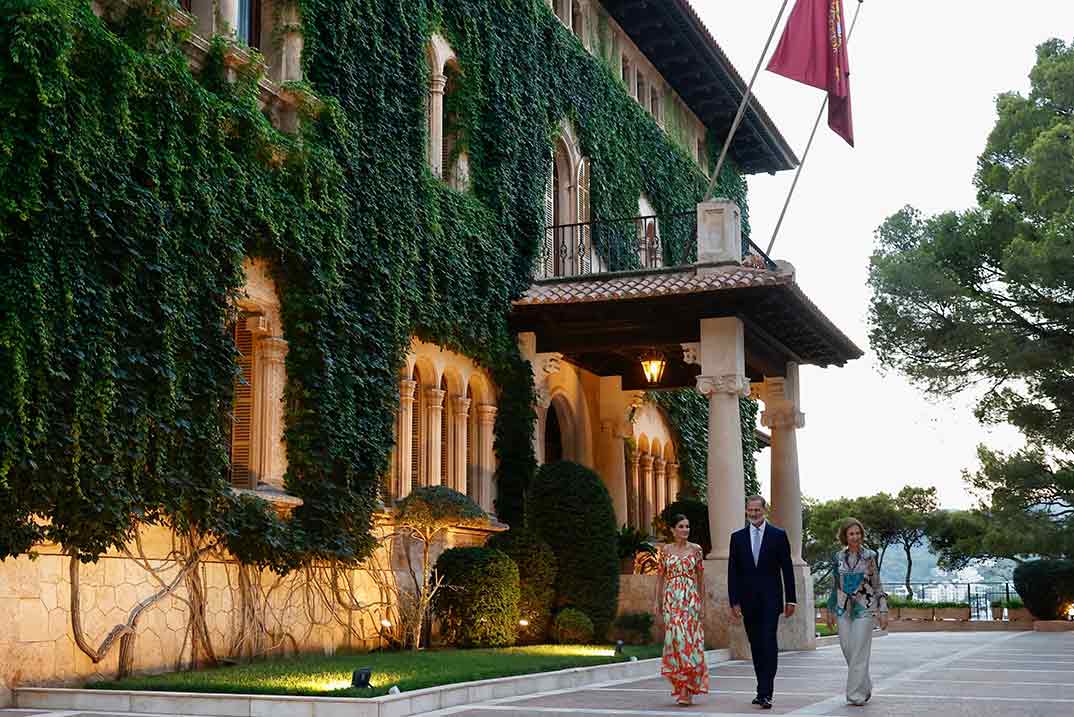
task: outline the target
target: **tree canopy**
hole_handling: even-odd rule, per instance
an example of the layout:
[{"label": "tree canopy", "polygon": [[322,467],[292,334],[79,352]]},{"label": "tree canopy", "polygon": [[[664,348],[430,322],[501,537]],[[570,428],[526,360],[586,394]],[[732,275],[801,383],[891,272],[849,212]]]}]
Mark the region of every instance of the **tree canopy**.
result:
[{"label": "tree canopy", "polygon": [[[982,501],[977,514],[933,527],[951,565],[976,557],[1013,557],[1032,554],[1070,555],[1074,527],[1074,385],[1074,46],[1052,39],[1038,47],[1028,96],[1007,92],[996,99],[998,118],[979,160],[975,180],[979,204],[970,210],[927,216],[909,206],[887,219],[877,232],[877,246],[871,261],[870,341],[883,366],[900,371],[930,393],[949,396],[972,387],[982,393],[975,412],[982,422],[1010,422],[1026,436],[1026,448],[1009,455],[981,447],[979,468],[965,477]],[[971,525],[985,526],[979,541],[964,531]]]}]

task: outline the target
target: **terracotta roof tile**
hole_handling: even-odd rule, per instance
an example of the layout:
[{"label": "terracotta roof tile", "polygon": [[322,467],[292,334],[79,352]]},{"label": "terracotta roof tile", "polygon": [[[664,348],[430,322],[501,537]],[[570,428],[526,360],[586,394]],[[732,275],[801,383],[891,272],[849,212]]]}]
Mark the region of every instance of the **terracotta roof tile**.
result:
[{"label": "terracotta roof tile", "polygon": [[594,302],[686,294],[718,290],[730,290],[794,284],[793,274],[742,266],[714,267],[705,273],[700,273],[693,267],[676,270],[666,270],[624,274],[601,274],[575,278],[551,280],[533,284],[513,305],[522,306]]}]

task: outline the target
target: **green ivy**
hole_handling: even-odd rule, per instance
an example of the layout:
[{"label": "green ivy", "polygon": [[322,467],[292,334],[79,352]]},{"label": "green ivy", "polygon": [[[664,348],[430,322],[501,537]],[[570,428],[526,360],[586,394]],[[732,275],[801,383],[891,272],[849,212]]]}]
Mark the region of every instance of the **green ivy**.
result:
[{"label": "green ivy", "polygon": [[[551,142],[563,120],[572,121],[591,164],[593,217],[631,217],[643,192],[659,214],[692,210],[708,182],[690,158],[624,91],[608,65],[590,56],[539,0],[301,0],[305,79],[326,105],[292,137],[276,131],[258,108],[256,76],[225,81],[224,43],[216,41],[204,71],[191,72],[180,33],[168,26],[166,0],[147,0],[113,23],[95,17],[86,0],[6,0],[0,14],[0,435],[0,557],[24,551],[46,538],[89,560],[126,540],[137,521],[161,522],[220,535],[241,559],[285,570],[313,557],[358,561],[373,547],[368,531],[390,452],[399,373],[412,335],[468,355],[487,369],[500,390],[495,449],[500,459],[498,514],[508,522],[521,521],[524,495],[534,475],[532,377],[507,323],[511,300],[528,286],[543,222],[542,201]],[[225,328],[243,280],[241,261],[248,255],[266,259],[276,280],[288,353],[286,398],[287,489],[305,502],[284,522],[261,501],[233,497],[224,478],[235,349]],[[426,43],[434,29],[445,34],[461,60],[458,118],[470,157],[471,189],[458,193],[430,175],[425,158]],[[719,191],[745,205],[745,181],[728,165]]]}]

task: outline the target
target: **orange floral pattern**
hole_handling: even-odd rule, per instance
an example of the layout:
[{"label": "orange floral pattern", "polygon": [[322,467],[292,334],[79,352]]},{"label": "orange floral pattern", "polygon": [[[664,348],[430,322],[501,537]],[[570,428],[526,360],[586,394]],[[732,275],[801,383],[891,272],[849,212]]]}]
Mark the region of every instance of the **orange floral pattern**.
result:
[{"label": "orange floral pattern", "polygon": [[661,674],[671,682],[674,696],[685,690],[690,695],[707,694],[709,690],[709,677],[704,651],[704,637],[701,619],[701,595],[698,589],[698,582],[702,575],[703,558],[701,548],[693,545],[691,550],[686,556],[676,556],[664,550],[660,550],[659,571],[664,578],[665,585],[662,600],[662,613],[665,632]]}]

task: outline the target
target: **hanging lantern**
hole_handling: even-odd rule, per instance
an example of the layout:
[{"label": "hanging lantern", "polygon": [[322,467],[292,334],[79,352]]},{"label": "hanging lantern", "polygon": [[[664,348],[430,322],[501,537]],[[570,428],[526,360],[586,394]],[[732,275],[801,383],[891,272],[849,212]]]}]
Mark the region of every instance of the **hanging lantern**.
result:
[{"label": "hanging lantern", "polygon": [[654,386],[659,384],[662,378],[666,365],[666,360],[661,352],[653,350],[645,353],[641,356],[641,366],[646,379],[649,385]]}]

